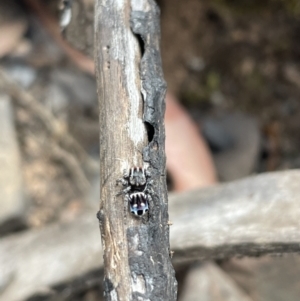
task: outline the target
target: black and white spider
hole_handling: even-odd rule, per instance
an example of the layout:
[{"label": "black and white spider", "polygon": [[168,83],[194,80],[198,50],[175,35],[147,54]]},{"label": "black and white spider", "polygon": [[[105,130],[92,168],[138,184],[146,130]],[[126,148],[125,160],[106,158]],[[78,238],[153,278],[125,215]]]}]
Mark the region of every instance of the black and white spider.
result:
[{"label": "black and white spider", "polygon": [[125,196],[125,200],[129,202],[130,212],[134,215],[138,216],[142,216],[149,211],[149,203],[152,199],[151,196],[152,190],[151,186],[152,182],[150,179],[151,178],[151,174],[149,170],[144,168],[137,167],[133,167],[133,168],[123,171],[123,178],[119,180],[125,188],[121,191]]}]

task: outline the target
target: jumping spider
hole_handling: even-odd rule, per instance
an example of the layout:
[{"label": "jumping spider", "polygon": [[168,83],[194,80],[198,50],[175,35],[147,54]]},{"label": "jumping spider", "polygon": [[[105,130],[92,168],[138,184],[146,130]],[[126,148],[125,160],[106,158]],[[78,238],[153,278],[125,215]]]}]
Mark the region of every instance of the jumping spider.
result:
[{"label": "jumping spider", "polygon": [[151,174],[149,170],[144,168],[137,167],[133,167],[133,168],[123,171],[123,178],[119,180],[125,188],[121,191],[125,196],[125,200],[129,202],[130,212],[134,215],[138,216],[142,216],[149,211],[149,203],[152,199],[150,194],[153,192],[151,187],[152,181],[150,180]]}]

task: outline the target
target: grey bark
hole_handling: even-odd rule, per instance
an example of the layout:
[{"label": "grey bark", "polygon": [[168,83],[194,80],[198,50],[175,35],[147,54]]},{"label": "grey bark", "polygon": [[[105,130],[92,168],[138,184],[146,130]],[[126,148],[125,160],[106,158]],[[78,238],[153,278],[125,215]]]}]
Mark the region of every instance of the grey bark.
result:
[{"label": "grey bark", "polygon": [[[101,192],[100,209],[98,214],[104,251],[104,293],[106,300],[176,300],[177,284],[170,258],[169,243],[168,204],[167,196],[164,143],[165,139],[163,118],[165,109],[164,101],[166,86],[162,74],[159,46],[159,10],[152,0],[134,1],[103,1],[97,0],[95,11],[95,56],[100,116],[100,188]],[[127,204],[123,195],[119,195],[121,187],[116,186],[117,180],[121,178],[124,170],[135,166],[147,167],[151,174],[153,191],[149,206],[149,215],[138,219],[129,213]],[[139,46],[138,37],[142,42]]]},{"label": "grey bark", "polygon": [[[300,212],[300,170],[290,171],[264,174],[231,183],[171,196],[170,201],[170,216],[173,223],[171,234],[171,248],[175,251],[173,259],[179,263],[196,260],[231,258],[235,256],[258,256],[266,254],[300,253],[300,234],[299,230]],[[38,292],[45,292],[54,286],[103,267],[99,237],[93,210],[89,210],[80,216],[73,223],[52,225],[40,230],[33,230],[2,239],[0,243],[0,301],[20,301]]]}]

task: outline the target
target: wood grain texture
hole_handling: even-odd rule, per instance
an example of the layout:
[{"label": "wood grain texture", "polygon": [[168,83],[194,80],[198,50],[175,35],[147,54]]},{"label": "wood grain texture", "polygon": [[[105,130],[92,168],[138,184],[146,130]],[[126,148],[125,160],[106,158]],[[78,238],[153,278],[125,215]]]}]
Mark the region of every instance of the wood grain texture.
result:
[{"label": "wood grain texture", "polygon": [[[106,300],[176,300],[177,285],[170,258],[169,243],[168,207],[165,164],[165,155],[164,115],[165,105],[164,101],[166,86],[162,74],[159,46],[159,11],[155,3],[150,0],[137,1],[133,0],[97,0],[95,11],[95,56],[100,116],[100,184],[101,194],[99,217],[104,253],[105,276],[104,281],[104,293]],[[149,214],[139,219],[130,214],[123,195],[118,195],[121,189],[115,183],[123,176],[123,170],[135,166],[146,167],[150,170],[153,190],[149,204]]]},{"label": "wood grain texture", "polygon": [[292,252],[299,252],[300,226],[300,170],[268,173],[221,185],[201,190],[197,190],[177,195],[172,197],[170,215],[174,223],[171,233],[171,245],[175,252],[174,260],[187,260],[216,258],[220,259],[235,256],[257,256],[265,254],[280,254]]}]

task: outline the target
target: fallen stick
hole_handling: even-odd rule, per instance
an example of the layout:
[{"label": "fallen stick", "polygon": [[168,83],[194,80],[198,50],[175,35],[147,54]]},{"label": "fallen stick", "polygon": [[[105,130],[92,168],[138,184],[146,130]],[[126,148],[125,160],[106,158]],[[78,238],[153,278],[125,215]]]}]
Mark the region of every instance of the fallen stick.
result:
[{"label": "fallen stick", "polygon": [[[174,252],[173,262],[190,262],[194,260],[221,259],[237,256],[258,256],[266,254],[273,254],[300,253],[300,233],[299,229],[300,213],[300,170],[289,171],[263,174],[230,183],[170,196],[170,217],[173,223],[171,230],[171,247]],[[95,217],[95,209],[84,213],[71,223],[51,225],[43,229],[29,231],[4,238],[0,242],[0,301],[20,301],[39,292],[51,292],[52,287],[103,267],[103,262],[97,224]]]},{"label": "fallen stick", "polygon": [[197,190],[175,195],[171,202],[170,216],[175,222],[171,232],[171,245],[175,252],[174,260],[181,261],[199,259],[221,259],[236,256],[259,256],[265,254],[281,254],[300,251],[299,241],[300,237],[300,205],[300,170],[294,170],[281,172],[267,173],[201,190]]}]

